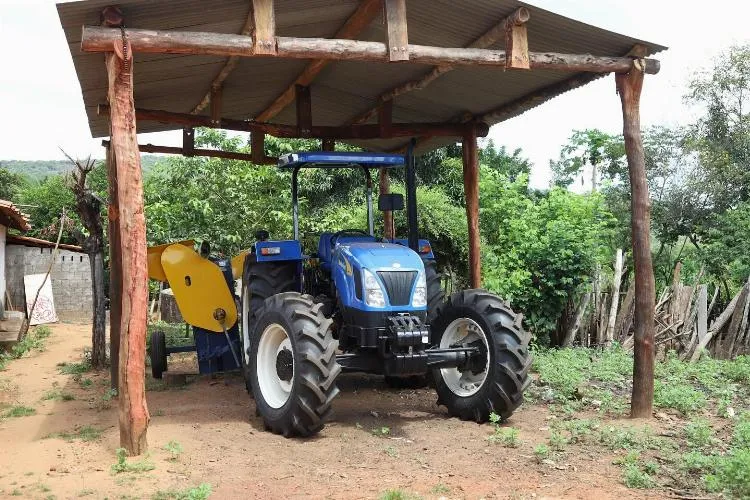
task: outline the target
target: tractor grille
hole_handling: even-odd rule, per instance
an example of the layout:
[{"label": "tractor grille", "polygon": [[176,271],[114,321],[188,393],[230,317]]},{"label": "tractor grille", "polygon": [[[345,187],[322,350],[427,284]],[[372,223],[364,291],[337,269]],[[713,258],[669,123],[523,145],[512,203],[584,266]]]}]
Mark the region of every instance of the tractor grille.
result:
[{"label": "tractor grille", "polygon": [[417,275],[417,271],[378,271],[377,273],[383,282],[391,305],[394,306],[403,306],[409,304],[412,289]]}]

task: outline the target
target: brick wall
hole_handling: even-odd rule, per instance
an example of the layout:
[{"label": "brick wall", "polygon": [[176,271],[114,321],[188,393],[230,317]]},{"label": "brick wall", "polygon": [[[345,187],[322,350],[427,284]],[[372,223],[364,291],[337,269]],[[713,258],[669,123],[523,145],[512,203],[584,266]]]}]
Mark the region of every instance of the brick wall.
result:
[{"label": "brick wall", "polygon": [[[51,280],[56,312],[61,321],[90,322],[92,317],[92,293],[89,260],[86,254],[60,249],[51,270]],[[5,258],[6,270],[6,286],[14,308],[18,310],[25,304],[23,279],[24,275],[46,273],[52,258],[52,249],[29,247],[18,245],[7,245]]]}]

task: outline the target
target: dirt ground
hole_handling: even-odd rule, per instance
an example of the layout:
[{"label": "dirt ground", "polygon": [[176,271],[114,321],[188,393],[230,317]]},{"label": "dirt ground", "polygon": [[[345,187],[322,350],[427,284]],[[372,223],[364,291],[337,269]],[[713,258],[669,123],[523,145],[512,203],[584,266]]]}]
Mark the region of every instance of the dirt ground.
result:
[{"label": "dirt ground", "polygon": [[[80,361],[84,347],[90,343],[90,326],[63,324],[54,325],[45,350],[12,362],[0,375],[0,404],[33,406],[37,414],[0,420],[0,497],[5,498],[150,498],[158,492],[183,490],[210,482],[214,498],[377,498],[390,488],[425,498],[628,498],[659,494],[627,489],[621,482],[621,470],[611,463],[616,456],[600,450],[567,456],[563,462],[539,463],[532,452],[535,445],[546,441],[550,414],[544,406],[523,406],[507,424],[520,430],[520,447],[510,449],[487,441],[494,428],[449,418],[443,408],[436,406],[433,390],[396,390],[386,388],[378,376],[343,375],[340,380],[341,394],[335,402],[333,419],[315,439],[288,439],[265,432],[240,376],[196,377],[184,388],[166,388],[149,381],[148,406],[152,417],[148,433],[149,453],[146,459],[156,467],[148,472],[114,474],[111,470],[119,440],[116,400],[108,401],[108,373],[84,373],[80,382],[59,372],[58,363]],[[91,441],[67,440],[52,435],[75,432],[87,424],[103,431],[99,438]],[[74,396],[75,400],[42,400],[55,387]],[[170,441],[178,442],[183,450],[175,460],[164,447]],[[373,432],[386,426],[389,431]]]}]

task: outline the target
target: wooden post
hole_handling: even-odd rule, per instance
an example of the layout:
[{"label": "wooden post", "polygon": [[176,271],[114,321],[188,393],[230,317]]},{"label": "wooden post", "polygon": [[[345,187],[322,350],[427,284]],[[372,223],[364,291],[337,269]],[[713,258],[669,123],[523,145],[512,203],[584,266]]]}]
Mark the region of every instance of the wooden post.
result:
[{"label": "wooden post", "polygon": [[257,132],[253,131],[255,132],[251,132],[251,154],[253,163],[257,165],[263,164],[263,162],[265,155],[265,134],[261,132]]},{"label": "wooden post", "polygon": [[189,157],[194,156],[195,144],[195,129],[187,127],[183,129],[183,142],[182,151],[184,156]]},{"label": "wooden post", "polygon": [[106,162],[107,168],[109,201],[108,210],[108,230],[110,261],[110,277],[110,365],[111,389],[118,390],[119,370],[120,335],[120,329],[122,298],[122,282],[121,269],[122,263],[119,222],[118,178],[115,158],[111,146],[106,145]]},{"label": "wooden post", "polygon": [[277,51],[276,46],[274,0],[253,0],[254,31],[253,42],[253,49],[255,54],[275,55]]},{"label": "wooden post", "polygon": [[481,269],[479,219],[479,165],[477,135],[473,127],[470,127],[464,135],[462,144],[464,185],[469,242],[469,261],[470,287],[475,288],[481,288]]},{"label": "wooden post", "polygon": [[117,176],[117,198],[119,206],[118,217],[120,238],[122,294],[120,332],[119,373],[119,410],[120,444],[131,455],[139,455],[147,449],[147,430],[149,416],[145,395],[145,356],[148,297],[145,221],[141,165],[137,141],[133,95],[133,55],[127,43],[116,47],[117,52],[108,52],[105,58],[108,77],[108,98],[110,106],[111,145]]},{"label": "wooden post", "polygon": [[296,112],[298,133],[300,137],[308,137],[311,135],[312,127],[312,108],[310,88],[306,86],[298,85],[296,87]]},{"label": "wooden post", "polygon": [[381,103],[378,107],[378,122],[380,129],[380,135],[384,138],[389,138],[392,134],[392,116],[393,100],[389,100]]},{"label": "wooden post", "polygon": [[[393,239],[395,234],[394,226],[393,211],[383,211],[384,238],[389,239]],[[389,173],[386,168],[380,168],[379,173],[379,194],[390,194],[390,182]]]},{"label": "wooden post", "polygon": [[650,205],[645,166],[645,159],[641,133],[639,105],[644,76],[644,72],[639,69],[640,65],[636,64],[634,69],[628,73],[616,75],[616,83],[622,106],[623,120],[623,132],[631,186],[631,223],[635,280],[634,349],[634,361],[633,384],[631,403],[631,418],[648,418],[652,416],[654,388],[654,334],[655,286],[650,245]]},{"label": "wooden post", "polygon": [[321,147],[322,151],[329,152],[334,152],[335,150],[335,140],[333,139],[323,139],[321,145]]},{"label": "wooden post", "polygon": [[608,322],[605,337],[605,344],[610,345],[613,341],[618,308],[623,266],[623,253],[622,249],[617,249],[616,255],[616,259],[613,276],[612,293],[610,304],[610,309]]},{"label": "wooden post", "polygon": [[506,69],[529,69],[530,65],[528,45],[527,28],[526,23],[509,23],[506,33],[506,44],[505,48],[506,54]]},{"label": "wooden post", "polygon": [[406,10],[406,0],[385,0],[385,7],[387,30],[387,41],[389,61],[405,61],[409,60],[409,49]]},{"label": "wooden post", "polygon": [[220,86],[218,87],[212,87],[211,90],[210,104],[211,106],[211,119],[214,124],[217,125],[221,122],[222,106],[222,87]]}]

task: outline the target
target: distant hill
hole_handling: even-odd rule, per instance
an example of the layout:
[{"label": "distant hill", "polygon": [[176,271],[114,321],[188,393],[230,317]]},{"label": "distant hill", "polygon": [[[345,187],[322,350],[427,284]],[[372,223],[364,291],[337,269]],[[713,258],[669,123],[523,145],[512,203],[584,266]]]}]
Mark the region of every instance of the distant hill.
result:
[{"label": "distant hill", "polygon": [[[14,160],[0,160],[0,167],[7,169],[11,172],[21,174],[31,179],[39,180],[45,177],[66,173],[72,171],[72,164],[66,160],[34,160],[30,161]],[[141,160],[143,171],[147,174],[154,166],[159,161],[164,159],[164,157],[150,154],[141,155]]]}]

